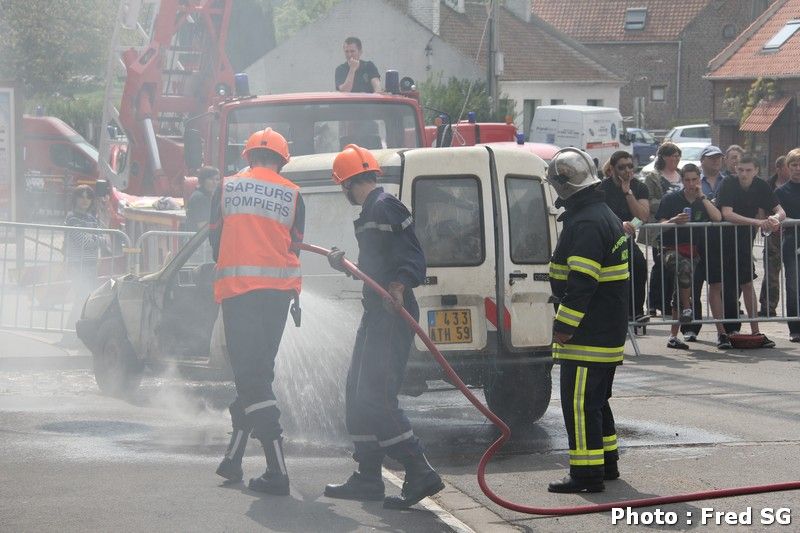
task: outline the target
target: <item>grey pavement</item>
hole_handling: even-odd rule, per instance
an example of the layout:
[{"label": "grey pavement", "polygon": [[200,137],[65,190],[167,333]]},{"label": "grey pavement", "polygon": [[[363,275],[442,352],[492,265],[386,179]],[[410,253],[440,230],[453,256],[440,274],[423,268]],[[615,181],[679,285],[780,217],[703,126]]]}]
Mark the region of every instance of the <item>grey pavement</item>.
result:
[{"label": "grey pavement", "polygon": [[[332,501],[320,496],[323,483],[347,477],[352,467],[344,434],[319,439],[328,429],[304,437],[290,428],[287,450],[293,482],[292,496],[283,506],[242,489],[221,487],[212,472],[225,445],[227,416],[223,409],[231,384],[203,384],[148,377],[137,400],[125,402],[99,396],[89,370],[44,370],[0,371],[0,446],[8,451],[0,460],[0,468],[8,482],[0,484],[0,517],[8,530],[117,530],[168,529],[308,531],[440,531],[447,527],[423,507],[398,515],[386,515],[379,505]],[[797,452],[800,447],[800,345],[789,343],[785,324],[773,323],[761,327],[778,345],[772,350],[716,350],[713,328],[706,326],[690,352],[666,349],[666,328],[652,327],[639,340],[643,355],[635,358],[628,344],[625,364],[618,369],[612,401],[620,439],[622,480],[607,483],[606,493],[591,495],[554,495],[546,492],[546,484],[563,476],[567,469],[567,444],[560,411],[557,367],[552,404],[543,419],[507,444],[487,468],[489,486],[501,496],[517,503],[544,507],[571,506],[748,485],[800,480]],[[497,433],[456,391],[444,391],[402,400],[437,469],[450,485],[433,500],[475,531],[749,531],[796,530],[800,519],[800,491],[772,493],[660,506],[681,516],[676,526],[612,524],[610,513],[562,517],[530,516],[506,510],[483,496],[474,474],[478,459]],[[754,514],[753,525],[700,524],[702,508],[741,513],[750,508]],[[792,524],[785,526],[759,524],[759,511],[770,508],[791,508]],[[246,459],[247,475],[257,474],[263,460],[252,443]],[[175,387],[198,394],[170,394]],[[0,347],[18,338],[2,337]]]},{"label": "grey pavement", "polygon": [[63,334],[59,332],[14,330],[10,329],[0,329],[0,371],[5,370],[66,369],[86,369],[91,368],[91,356],[88,350],[77,339],[66,346],[59,345]]}]

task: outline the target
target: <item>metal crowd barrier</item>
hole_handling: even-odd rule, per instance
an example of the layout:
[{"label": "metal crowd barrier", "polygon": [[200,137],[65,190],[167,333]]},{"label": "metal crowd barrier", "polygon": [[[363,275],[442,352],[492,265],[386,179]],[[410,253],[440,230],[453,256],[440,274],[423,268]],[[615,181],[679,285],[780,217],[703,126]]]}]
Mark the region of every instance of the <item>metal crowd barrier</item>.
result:
[{"label": "metal crowd barrier", "polygon": [[[698,331],[701,324],[715,325],[722,322],[730,330],[743,323],[786,322],[797,318],[800,307],[800,269],[797,264],[800,253],[800,238],[797,233],[800,220],[786,219],[777,232],[764,236],[756,226],[721,223],[645,224],[638,231],[645,232],[647,244],[639,244],[630,239],[629,255],[631,259],[629,331],[637,356],[640,352],[634,333],[638,330],[646,331],[646,327],[680,325],[683,331]],[[682,323],[671,315],[675,288],[682,284],[692,298],[693,317],[690,323]],[[690,229],[689,238],[679,252],[663,244],[668,241],[679,242],[678,229]],[[721,280],[716,317],[712,311],[712,302],[709,279]],[[752,290],[749,296],[743,293],[741,286],[749,281],[748,263],[752,265]],[[775,316],[759,316],[758,311],[775,307]],[[678,266],[683,260],[692,266],[689,275]],[[678,305],[678,315],[685,306],[681,301]],[[654,308],[661,316],[651,316]],[[740,316],[740,304],[745,314]],[[746,306],[751,297],[750,310]],[[715,282],[714,293],[718,290]]]},{"label": "metal crowd barrier", "polygon": [[[135,272],[138,274],[158,271],[177,253],[196,232],[155,230],[142,233],[136,241],[135,249],[139,256]],[[213,262],[213,253],[207,239],[188,260],[186,265],[195,265]]]},{"label": "metal crowd barrier", "polygon": [[[68,226],[6,222],[0,220],[0,328],[7,328],[55,332],[74,331],[74,323],[89,292],[111,276],[123,275],[131,270],[129,258],[130,240],[126,234],[118,230],[83,228]],[[68,257],[67,241],[69,234],[99,236],[97,257]]]}]

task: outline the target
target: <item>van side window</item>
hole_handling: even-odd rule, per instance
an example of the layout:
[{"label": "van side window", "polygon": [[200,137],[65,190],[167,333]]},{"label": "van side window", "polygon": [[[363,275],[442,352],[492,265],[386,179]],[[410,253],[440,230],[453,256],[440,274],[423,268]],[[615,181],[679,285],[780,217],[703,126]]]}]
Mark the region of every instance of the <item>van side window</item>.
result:
[{"label": "van side window", "polygon": [[483,225],[483,211],[480,190],[480,183],[477,177],[454,176],[450,177],[420,177],[413,182],[412,207],[417,235],[426,256],[427,266],[432,267],[476,266],[484,263],[485,247]]},{"label": "van side window", "polygon": [[543,188],[541,181],[530,177],[512,176],[507,176],[505,185],[507,197],[509,225],[510,253],[512,262],[516,264],[543,264],[548,262],[550,255],[549,226],[547,216],[548,209],[545,202]]}]

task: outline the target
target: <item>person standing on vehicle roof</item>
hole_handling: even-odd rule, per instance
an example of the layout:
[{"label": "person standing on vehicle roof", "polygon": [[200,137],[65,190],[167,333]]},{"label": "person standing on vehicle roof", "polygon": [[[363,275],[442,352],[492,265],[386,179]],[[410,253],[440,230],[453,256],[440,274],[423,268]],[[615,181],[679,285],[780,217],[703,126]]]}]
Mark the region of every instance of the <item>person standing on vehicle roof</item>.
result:
[{"label": "person standing on vehicle roof", "polygon": [[362,44],[360,39],[356,37],[347,37],[344,42],[343,49],[346,61],[337,67],[335,71],[335,86],[337,91],[348,92],[377,93],[381,91],[380,76],[377,68],[373,62],[360,59],[362,52]]},{"label": "person standing on vehicle roof", "polygon": [[216,262],[215,300],[221,303],[227,348],[238,394],[230,408],[233,432],[228,449],[216,473],[232,482],[241,481],[243,476],[241,464],[249,434],[262,442],[268,470],[260,477],[251,479],[248,486],[253,490],[276,495],[289,495],[289,482],[282,447],[282,429],[279,422],[280,413],[272,387],[275,360],[283,332],[289,303],[293,299],[292,313],[299,326],[297,300],[301,287],[299,248],[303,238],[305,210],[299,187],[278,173],[290,158],[287,141],[279,133],[269,128],[250,135],[242,155],[250,167],[226,178],[213,196],[209,236]]},{"label": "person standing on vehicle roof", "polygon": [[[424,281],[427,262],[414,230],[413,220],[408,210],[399,200],[376,185],[381,170],[374,156],[364,148],[351,144],[336,156],[333,166],[333,181],[340,186],[351,204],[363,206],[360,216],[354,223],[359,250],[358,264],[360,269],[389,292],[392,301],[382,301],[378,294],[364,285],[362,302],[364,310],[358,330],[346,384],[346,425],[355,446],[354,458],[360,467],[344,484],[327,484],[324,495],[335,498],[362,500],[384,500],[384,508],[406,508],[444,488],[441,478],[429,464],[405,414],[399,406],[397,396],[404,379],[413,333],[400,314],[398,309],[403,306],[414,319],[419,319],[419,309],[412,290]],[[385,454],[404,464],[405,478],[400,497],[385,497],[381,470]],[[346,272],[343,262],[344,251],[333,249],[328,260],[334,269]]]},{"label": "person standing on vehicle roof", "polygon": [[563,227],[551,260],[549,273],[552,292],[559,301],[553,325],[553,359],[561,365],[560,381],[563,414],[569,441],[569,475],[561,481],[550,483],[548,491],[559,493],[599,492],[604,490],[604,480],[618,479],[618,447],[613,414],[609,404],[616,367],[623,363],[623,352],[627,329],[627,312],[629,293],[628,240],[621,221],[605,203],[598,190],[600,182],[596,168],[588,154],[574,148],[565,148],[556,153],[548,167],[547,179],[559,196],[556,205],[566,207],[561,217]]}]

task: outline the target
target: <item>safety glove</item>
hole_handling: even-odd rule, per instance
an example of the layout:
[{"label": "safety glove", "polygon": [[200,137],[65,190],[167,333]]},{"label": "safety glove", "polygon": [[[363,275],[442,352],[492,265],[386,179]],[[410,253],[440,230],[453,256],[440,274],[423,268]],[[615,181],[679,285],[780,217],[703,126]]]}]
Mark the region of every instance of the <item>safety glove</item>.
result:
[{"label": "safety glove", "polygon": [[338,271],[342,272],[349,277],[354,278],[350,271],[346,268],[344,264],[344,260],[345,252],[341,250],[334,246],[331,250],[327,257],[329,263],[332,268]]}]

